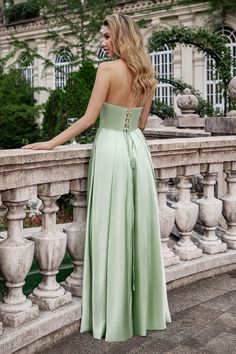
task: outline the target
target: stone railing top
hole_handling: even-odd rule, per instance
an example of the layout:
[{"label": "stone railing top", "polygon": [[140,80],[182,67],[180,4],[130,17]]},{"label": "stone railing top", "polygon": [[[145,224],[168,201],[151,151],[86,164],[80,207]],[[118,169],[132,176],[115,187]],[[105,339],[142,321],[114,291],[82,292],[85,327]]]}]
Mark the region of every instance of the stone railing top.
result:
[{"label": "stone railing top", "polygon": [[[33,185],[51,182],[56,182],[87,177],[87,170],[90,151],[92,146],[90,143],[76,147],[71,147],[68,145],[58,147],[50,151],[38,151],[18,149],[10,150],[0,150],[0,190],[10,189],[24,186]],[[162,139],[149,141],[148,145],[151,152],[153,163],[155,169],[169,169],[175,167],[184,167],[188,166],[191,171],[191,166],[207,164],[221,164],[236,161],[236,136],[227,136],[221,137],[205,137],[177,139]]]},{"label": "stone railing top", "polygon": [[151,151],[156,151],[163,152],[161,151],[179,150],[183,149],[188,150],[195,148],[201,149],[205,149],[214,147],[232,147],[230,146],[236,147],[236,135],[234,136],[227,136],[205,137],[190,138],[172,139],[162,139],[147,141]]},{"label": "stone railing top", "polygon": [[12,149],[0,150],[0,169],[3,165],[7,165],[31,163],[50,161],[61,160],[68,160],[72,158],[79,158],[83,159],[89,157],[89,150],[91,150],[91,144],[87,144],[79,145],[78,143],[78,147],[70,147],[70,145],[66,145],[60,146],[52,150],[36,150],[16,149]]},{"label": "stone railing top", "polygon": [[[75,159],[73,158],[85,159],[89,157],[92,144],[78,144],[78,146],[69,147],[71,145],[66,145],[60,146],[50,151],[38,150],[12,149],[0,150],[0,166],[1,170],[4,165],[20,164],[41,162],[45,162],[45,155],[46,157],[46,161],[64,160]],[[203,149],[218,148],[222,148],[236,147],[236,135],[234,136],[226,136],[204,137],[191,138],[171,139],[155,139],[147,141],[149,147],[151,152],[161,152],[175,150],[190,150],[194,148]]]}]

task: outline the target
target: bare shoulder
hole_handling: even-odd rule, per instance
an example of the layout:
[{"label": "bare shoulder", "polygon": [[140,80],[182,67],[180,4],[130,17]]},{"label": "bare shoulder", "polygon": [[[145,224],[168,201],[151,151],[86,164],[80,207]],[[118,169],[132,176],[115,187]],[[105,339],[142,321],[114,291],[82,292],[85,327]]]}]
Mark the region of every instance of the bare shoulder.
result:
[{"label": "bare shoulder", "polygon": [[104,62],[100,64],[97,70],[97,80],[103,81],[106,80],[110,81],[112,76],[112,70],[109,62]]},{"label": "bare shoulder", "polygon": [[126,65],[123,60],[119,59],[117,60],[109,61],[101,63],[99,66],[100,67],[103,69],[112,70],[120,68],[125,68],[126,66]]},{"label": "bare shoulder", "polygon": [[110,61],[104,62],[99,65],[98,72],[101,75],[105,75],[108,77],[115,79],[115,81],[126,73],[127,70],[126,65],[122,60],[113,60],[115,61]]},{"label": "bare shoulder", "polygon": [[108,71],[112,69],[112,62],[103,62],[99,64],[98,70],[101,71]]}]

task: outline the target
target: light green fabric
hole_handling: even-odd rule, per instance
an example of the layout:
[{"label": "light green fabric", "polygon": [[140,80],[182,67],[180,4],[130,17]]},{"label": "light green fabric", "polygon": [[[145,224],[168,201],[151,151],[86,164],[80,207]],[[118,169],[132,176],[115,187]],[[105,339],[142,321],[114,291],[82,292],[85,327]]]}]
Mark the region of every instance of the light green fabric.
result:
[{"label": "light green fabric", "polygon": [[[155,180],[150,153],[147,146],[146,141],[138,125],[141,108],[133,108],[129,111],[127,108],[105,103],[101,114],[100,125],[96,135],[90,160],[88,180],[88,206],[85,248],[83,287],[83,303],[82,307],[81,332],[91,331],[94,337],[99,339],[105,336],[105,341],[121,341],[136,335],[146,336],[148,330],[162,330],[166,328],[166,323],[171,322],[167,298],[164,268],[162,259],[157,196]],[[128,129],[124,132],[124,126],[128,119]]]}]

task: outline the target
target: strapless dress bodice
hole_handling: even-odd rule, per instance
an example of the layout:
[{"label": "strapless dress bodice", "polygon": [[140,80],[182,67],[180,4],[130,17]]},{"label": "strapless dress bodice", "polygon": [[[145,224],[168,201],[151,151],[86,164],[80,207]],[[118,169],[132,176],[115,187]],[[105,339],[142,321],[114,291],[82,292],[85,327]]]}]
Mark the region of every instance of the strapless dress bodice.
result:
[{"label": "strapless dress bodice", "polygon": [[128,108],[108,103],[104,103],[100,116],[100,128],[102,128],[119,131],[124,132],[130,132],[138,128],[139,119],[142,107],[138,107]]}]

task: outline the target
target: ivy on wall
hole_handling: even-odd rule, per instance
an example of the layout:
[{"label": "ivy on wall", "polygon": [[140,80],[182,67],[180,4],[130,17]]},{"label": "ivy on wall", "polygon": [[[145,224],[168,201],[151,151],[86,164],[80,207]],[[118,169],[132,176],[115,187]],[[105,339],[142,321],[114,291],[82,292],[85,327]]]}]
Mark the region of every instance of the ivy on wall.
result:
[{"label": "ivy on wall", "polygon": [[178,43],[184,45],[197,48],[200,51],[202,51],[210,55],[215,61],[215,65],[217,78],[221,81],[221,84],[225,101],[225,112],[226,112],[229,101],[227,90],[228,90],[228,84],[231,78],[231,69],[233,62],[229,48],[226,47],[226,42],[225,38],[204,28],[200,28],[196,27],[194,28],[182,26],[173,26],[173,27],[156,31],[152,35],[149,40],[148,45],[150,51],[158,51],[166,45],[172,49],[174,49]]}]

